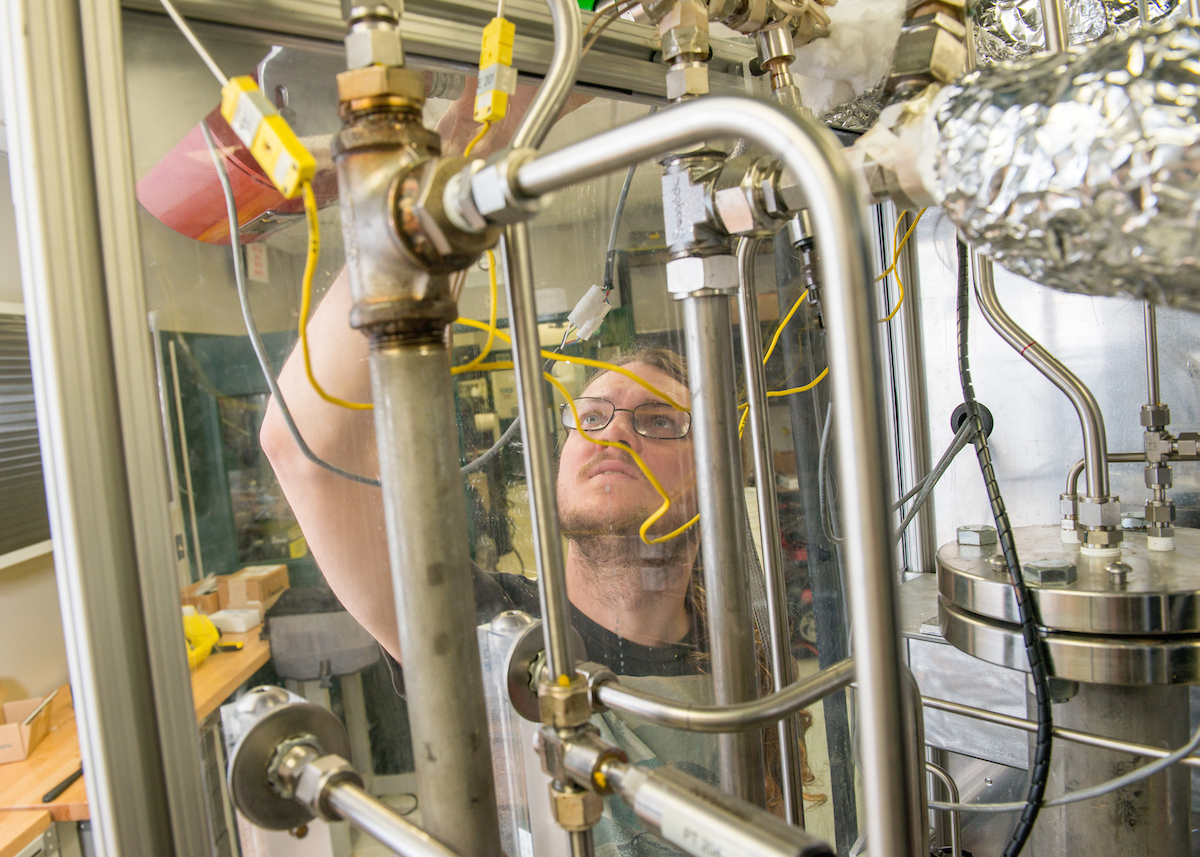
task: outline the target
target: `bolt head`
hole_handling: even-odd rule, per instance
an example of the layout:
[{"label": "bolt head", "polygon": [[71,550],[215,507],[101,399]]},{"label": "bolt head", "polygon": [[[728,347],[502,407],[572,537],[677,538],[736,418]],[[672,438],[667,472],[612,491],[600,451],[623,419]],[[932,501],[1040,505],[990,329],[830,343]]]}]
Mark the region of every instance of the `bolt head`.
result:
[{"label": "bolt head", "polygon": [[1120,523],[1121,513],[1119,498],[1114,496],[1109,498],[1098,499],[1082,497],[1078,502],[1077,518],[1081,526],[1088,527],[1118,527]]},{"label": "bolt head", "polygon": [[707,65],[700,63],[684,63],[673,67],[667,71],[666,84],[668,100],[674,100],[687,96],[707,95],[709,91],[709,81]]},{"label": "bolt head", "polygon": [[1074,562],[1064,559],[1044,559],[1024,563],[1024,576],[1027,583],[1040,586],[1064,586],[1074,582],[1078,576]]},{"label": "bolt head", "polygon": [[698,291],[713,289],[727,290],[737,282],[737,263],[735,257],[726,255],[701,257],[687,257],[669,261],[666,265],[668,290],[672,295],[682,296]]},{"label": "bolt head", "polygon": [[569,831],[581,831],[589,829],[599,822],[603,809],[603,799],[599,794],[585,789],[558,790],[551,784],[550,789],[550,798],[555,819],[562,828]]},{"label": "bolt head", "polygon": [[418,108],[424,103],[425,95],[424,81],[420,74],[411,70],[395,66],[370,65],[366,67],[356,68],[337,74],[337,84],[339,101],[346,102],[358,99],[386,96],[395,96],[409,100]]},{"label": "bolt head", "polygon": [[984,525],[965,525],[957,528],[957,540],[959,545],[982,546],[996,544],[998,540],[997,530],[993,527]]}]

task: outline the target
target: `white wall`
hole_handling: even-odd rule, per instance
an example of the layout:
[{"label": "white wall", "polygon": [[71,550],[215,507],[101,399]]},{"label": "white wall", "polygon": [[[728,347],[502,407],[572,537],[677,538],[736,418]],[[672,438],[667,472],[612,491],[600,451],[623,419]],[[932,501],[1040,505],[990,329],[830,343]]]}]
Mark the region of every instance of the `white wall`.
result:
[{"label": "white wall", "polygon": [[[12,555],[0,556],[0,685],[6,689],[10,700],[43,694],[67,681],[67,663],[52,553],[47,552],[11,565]],[[0,303],[22,304],[22,296],[15,226],[15,215],[12,204],[7,154],[0,153]]]}]

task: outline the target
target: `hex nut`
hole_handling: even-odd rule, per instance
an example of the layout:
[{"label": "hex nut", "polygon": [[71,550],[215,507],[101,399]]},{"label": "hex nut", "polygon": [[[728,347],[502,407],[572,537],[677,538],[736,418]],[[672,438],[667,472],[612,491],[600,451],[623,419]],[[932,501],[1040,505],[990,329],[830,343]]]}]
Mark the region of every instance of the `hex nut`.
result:
[{"label": "hex nut", "polygon": [[1113,497],[1102,500],[1084,497],[1079,500],[1077,514],[1080,525],[1087,527],[1119,527],[1121,515],[1119,498]]},{"label": "hex nut", "polygon": [[1077,576],[1075,564],[1066,559],[1047,559],[1033,561],[1024,563],[1024,577],[1027,582],[1040,586],[1064,586],[1074,582]]},{"label": "hex nut", "polygon": [[328,787],[336,782],[349,781],[361,787],[363,782],[361,777],[348,761],[335,754],[329,754],[309,762],[301,771],[295,786],[295,799],[327,820],[335,817],[324,803]]},{"label": "hex nut", "polygon": [[1122,514],[1121,527],[1125,530],[1132,530],[1145,529],[1147,522],[1146,516],[1144,510],[1134,510]]},{"label": "hex nut", "polygon": [[1156,427],[1164,427],[1170,423],[1170,413],[1169,406],[1162,404],[1142,405],[1140,416],[1140,422],[1142,426],[1147,428]]},{"label": "hex nut", "polygon": [[1080,529],[1081,543],[1089,547],[1098,548],[1111,548],[1118,547],[1123,541],[1123,531],[1117,527],[1112,528],[1096,528]]},{"label": "hex nut", "polygon": [[957,541],[959,545],[982,546],[995,544],[999,541],[995,527],[984,525],[965,525],[957,528]]},{"label": "hex nut", "polygon": [[589,662],[576,663],[576,672],[583,679],[587,686],[589,703],[592,711],[606,711],[606,707],[600,702],[598,695],[599,688],[606,682],[615,681],[616,677],[612,670],[600,664]]},{"label": "hex nut", "polygon": [[677,26],[669,29],[661,36],[661,48],[663,59],[669,62],[683,55],[696,56],[694,55],[707,56],[710,42],[707,27],[687,26]]},{"label": "hex nut", "polygon": [[424,104],[425,92],[423,77],[418,73],[402,67],[392,66],[371,65],[342,72],[337,75],[338,96],[340,101],[345,102],[362,99],[390,96],[406,99],[418,106]]},{"label": "hex nut", "polygon": [[1077,513],[1077,508],[1078,494],[1062,493],[1060,496],[1060,514],[1064,517],[1071,517],[1073,520]]},{"label": "hex nut", "polygon": [[1200,433],[1194,432],[1181,432],[1176,441],[1175,448],[1177,453],[1180,458],[1194,459],[1200,456]]},{"label": "hex nut", "polygon": [[707,95],[709,91],[708,65],[701,63],[681,63],[673,66],[667,71],[666,78],[667,98],[672,101],[687,96]]},{"label": "hex nut", "polygon": [[550,798],[555,819],[561,827],[568,831],[582,831],[592,828],[599,820],[603,810],[603,797],[592,791],[576,788],[565,790],[555,789],[552,784],[549,788]]},{"label": "hex nut", "polygon": [[1148,501],[1145,508],[1143,526],[1152,525],[1169,525],[1173,523],[1176,517],[1176,511],[1173,501]]},{"label": "hex nut", "polygon": [[720,290],[732,290],[737,282],[737,263],[735,257],[727,255],[701,257],[689,257],[668,261],[666,267],[668,289],[671,294],[680,296],[711,289]]},{"label": "hex nut", "polygon": [[699,28],[708,31],[709,27],[709,10],[707,5],[696,0],[676,0],[665,13],[658,23],[659,31],[664,37],[669,30],[681,27]]},{"label": "hex nut", "polygon": [[1165,486],[1172,486],[1172,469],[1169,464],[1161,463],[1157,464],[1147,465],[1144,469],[1145,483],[1148,487]]},{"label": "hex nut", "polygon": [[389,22],[373,20],[353,24],[344,38],[344,43],[348,69],[357,69],[375,64],[383,66],[402,66],[404,62],[403,46],[399,27]]},{"label": "hex nut", "polygon": [[777,203],[783,211],[790,214],[800,211],[805,208],[806,199],[799,181],[792,175],[790,170],[782,168],[772,184]]},{"label": "hex nut", "polygon": [[582,725],[588,721],[591,715],[587,681],[577,674],[566,687],[546,680],[539,683],[538,692],[539,715],[542,723],[557,728],[569,728]]},{"label": "hex nut", "polygon": [[928,81],[949,82],[961,74],[966,64],[966,50],[963,43],[965,29],[962,23],[945,13],[941,12],[910,21],[904,28],[897,46],[893,67],[889,80],[889,87],[895,88],[894,82],[915,78]]},{"label": "hex nut", "polygon": [[756,222],[754,206],[741,187],[736,186],[717,190],[714,195],[715,208],[719,219],[727,232],[732,235],[746,234],[755,230]]}]

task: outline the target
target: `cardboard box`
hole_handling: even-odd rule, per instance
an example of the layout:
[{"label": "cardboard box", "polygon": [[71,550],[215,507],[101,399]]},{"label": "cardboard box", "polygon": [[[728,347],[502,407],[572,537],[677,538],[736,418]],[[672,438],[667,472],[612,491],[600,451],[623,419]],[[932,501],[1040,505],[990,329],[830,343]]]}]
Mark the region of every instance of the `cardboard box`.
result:
[{"label": "cardboard box", "polygon": [[289,586],[288,570],[285,564],[273,565],[251,566],[230,575],[218,577],[218,597],[220,609],[257,609],[263,616]]},{"label": "cardboard box", "polygon": [[262,624],[263,616],[257,609],[232,609],[217,611],[208,617],[221,633],[245,633]]},{"label": "cardboard box", "polygon": [[215,576],[206,578],[181,590],[181,605],[194,607],[199,613],[210,614],[217,612],[220,608],[218,589],[218,580]]},{"label": "cardboard box", "polygon": [[39,697],[2,704],[0,708],[0,764],[22,761],[28,757],[49,732],[51,710],[54,703],[45,706],[29,725],[23,725],[24,720],[41,705],[46,697]]}]

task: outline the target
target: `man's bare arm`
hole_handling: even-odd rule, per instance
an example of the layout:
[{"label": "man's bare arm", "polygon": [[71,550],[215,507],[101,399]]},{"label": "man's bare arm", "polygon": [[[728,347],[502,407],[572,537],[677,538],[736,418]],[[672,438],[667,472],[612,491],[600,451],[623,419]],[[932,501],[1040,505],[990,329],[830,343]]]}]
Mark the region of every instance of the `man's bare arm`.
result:
[{"label": "man's bare arm", "polygon": [[[400,653],[380,489],[356,483],[334,474],[309,461],[292,440],[277,404],[272,398],[260,432],[260,442],[303,531],[312,553],[330,586],[353,617],[398,660]],[[372,411],[343,409],[320,398],[307,379],[300,348],[295,349],[279,375],[279,386],[302,436],[316,455],[351,472],[377,478],[378,466]],[[308,335],[314,372],[325,391],[349,401],[370,401],[367,339],[349,326],[350,297],[347,272],[343,270],[309,322]]]}]

